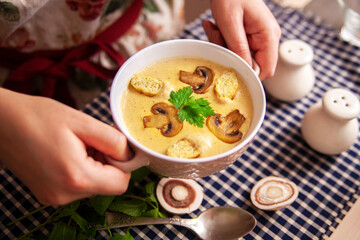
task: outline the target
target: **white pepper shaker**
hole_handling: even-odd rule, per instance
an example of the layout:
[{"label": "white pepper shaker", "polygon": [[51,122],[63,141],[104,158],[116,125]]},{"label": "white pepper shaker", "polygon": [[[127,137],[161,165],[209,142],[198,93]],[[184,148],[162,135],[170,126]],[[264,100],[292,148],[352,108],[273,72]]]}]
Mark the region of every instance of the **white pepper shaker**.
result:
[{"label": "white pepper shaker", "polygon": [[279,47],[279,59],[277,63],[276,69],[273,77],[264,80],[263,83],[265,89],[268,94],[277,99],[288,102],[298,100],[303,97],[312,90],[315,82],[315,73],[311,65],[314,55],[312,47],[304,41],[296,39],[288,40],[281,43]]},{"label": "white pepper shaker", "polygon": [[326,92],[320,100],[308,109],[302,120],[301,130],[304,140],[315,150],[321,153],[329,155],[338,154],[345,151],[353,145],[357,138],[359,130],[359,126],[357,118],[360,112],[360,105],[359,100],[356,95],[346,89],[339,88],[335,88]]}]

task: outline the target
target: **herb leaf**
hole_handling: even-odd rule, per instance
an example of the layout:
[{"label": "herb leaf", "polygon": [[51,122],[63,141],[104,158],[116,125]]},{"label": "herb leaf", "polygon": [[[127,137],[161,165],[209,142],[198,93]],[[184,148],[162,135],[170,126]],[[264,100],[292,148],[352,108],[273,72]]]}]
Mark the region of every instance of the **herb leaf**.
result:
[{"label": "herb leaf", "polygon": [[184,106],[183,108],[178,111],[178,115],[181,122],[182,120],[182,122],[186,120],[187,121],[191,124],[195,125],[199,127],[202,127],[204,123],[204,117],[199,114],[198,114],[196,110],[190,106]]},{"label": "herb leaf", "polygon": [[76,212],[74,212],[71,216],[71,217],[84,232],[86,232],[88,227],[88,223],[86,219],[85,219]]},{"label": "herb leaf", "polygon": [[[168,217],[162,211],[155,194],[156,184],[155,180],[148,183],[149,179],[144,179],[150,176],[151,171],[145,167],[133,172],[127,193],[116,196],[109,196],[97,195],[91,198],[75,201],[64,206],[59,207],[45,222],[26,233],[20,238],[25,239],[31,239],[27,237],[41,227],[52,224],[53,226],[49,236],[44,236],[44,239],[57,240],[77,240],[94,239],[97,233],[97,226],[102,226],[106,227],[107,217],[105,213],[109,210],[119,212],[129,216],[138,217],[142,216],[157,217],[161,218]],[[128,229],[126,235],[114,234],[110,233],[110,239],[115,240],[134,240]],[[37,210],[25,216],[30,216],[46,207],[41,207]],[[141,193],[134,188],[136,183],[136,188],[140,187]],[[14,223],[21,220],[26,217],[15,220]],[[146,181],[146,184],[142,184]]]},{"label": "herb leaf", "polygon": [[147,196],[146,199],[147,200],[155,204],[157,208],[159,207],[158,204],[157,199],[155,193],[156,186],[154,182],[150,182],[145,185],[145,191]]},{"label": "herb leaf", "polygon": [[178,115],[180,121],[187,121],[191,124],[195,125],[202,128],[205,121],[204,119],[215,114],[214,110],[211,108],[210,104],[206,99],[202,98],[196,99],[191,95],[193,92],[192,88],[189,86],[181,89],[175,92],[171,91],[170,95],[170,99],[167,100],[172,103],[178,110],[179,108]]},{"label": "herb leaf", "polygon": [[146,202],[143,201],[138,199],[132,199],[130,202],[129,199],[123,198],[120,195],[118,198],[113,201],[110,205],[108,209],[114,211],[123,213],[130,216],[137,217],[141,216],[146,210],[147,208]]},{"label": "herb leaf", "polygon": [[56,224],[54,228],[53,228],[49,237],[49,240],[61,239],[62,240],[75,240],[76,238],[76,228],[73,226],[68,225],[64,223],[60,223]]},{"label": "herb leaf", "polygon": [[168,101],[172,103],[177,109],[180,109],[185,103],[189,98],[193,92],[191,87],[190,86],[188,87],[184,87],[184,88],[177,91],[178,92],[171,91],[170,95],[170,99]]},{"label": "herb leaf", "polygon": [[71,216],[74,212],[75,213],[78,208],[80,204],[80,200],[76,200],[76,201],[70,203],[66,205],[62,208],[59,209],[59,213],[54,217],[54,220],[57,221],[62,218],[65,217]]},{"label": "herb leaf", "polygon": [[141,181],[151,173],[151,171],[146,167],[142,167],[138,169],[131,172],[131,180],[136,182],[140,182]]},{"label": "herb leaf", "polygon": [[89,199],[90,202],[92,206],[95,210],[95,211],[101,215],[104,215],[105,213],[105,212],[113,200],[114,200],[115,196],[109,195],[110,196],[101,195],[97,195],[94,197]]},{"label": "herb leaf", "polygon": [[108,239],[110,240],[132,240],[134,239],[131,235],[129,231],[129,229],[128,229],[125,235],[122,235],[118,233],[114,233],[113,236]]}]

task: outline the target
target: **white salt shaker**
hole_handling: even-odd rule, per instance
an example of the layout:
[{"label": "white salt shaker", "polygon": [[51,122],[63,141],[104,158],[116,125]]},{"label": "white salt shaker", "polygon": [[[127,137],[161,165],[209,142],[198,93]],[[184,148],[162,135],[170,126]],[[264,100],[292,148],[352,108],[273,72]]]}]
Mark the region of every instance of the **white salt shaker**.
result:
[{"label": "white salt shaker", "polygon": [[357,117],[360,112],[360,104],[357,96],[348,90],[340,88],[336,88],[328,91],[323,95],[322,99],[309,108],[303,118],[301,126],[301,130],[304,140],[315,150],[321,153],[330,155],[334,154],[338,154],[350,148],[356,140],[358,135],[359,129],[358,121]]},{"label": "white salt shaker", "polygon": [[280,100],[289,102],[301,99],[303,97],[312,90],[315,82],[315,73],[311,65],[314,55],[312,47],[304,41],[294,39],[292,40],[287,40],[281,43],[279,49],[279,59],[277,63],[276,69],[273,77],[264,80],[263,83],[265,90],[273,97]]}]

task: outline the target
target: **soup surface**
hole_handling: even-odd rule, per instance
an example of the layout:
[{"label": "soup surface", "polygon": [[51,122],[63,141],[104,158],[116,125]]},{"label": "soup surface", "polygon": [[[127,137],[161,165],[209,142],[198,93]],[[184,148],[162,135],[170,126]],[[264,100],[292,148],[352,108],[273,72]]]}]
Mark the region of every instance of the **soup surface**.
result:
[{"label": "soup surface", "polygon": [[214,74],[214,81],[204,94],[191,94],[196,98],[203,98],[210,102],[210,105],[215,112],[225,116],[233,110],[238,109],[241,114],[245,116],[245,120],[240,129],[244,137],[250,126],[253,115],[253,106],[250,94],[240,75],[236,73],[239,84],[235,97],[231,100],[218,98],[214,90],[214,87],[217,77],[223,73],[232,69],[214,62],[205,59],[182,56],[177,58],[164,59],[149,66],[136,74],[138,76],[150,76],[162,81],[164,85],[161,91],[158,95],[150,97],[139,92],[130,84],[122,96],[121,105],[124,121],[133,138],[148,148],[162,154],[166,154],[167,149],[176,142],[184,138],[192,140],[197,146],[201,153],[199,158],[211,156],[224,152],[239,144],[241,140],[234,143],[226,143],[216,137],[208,128],[206,124],[201,128],[184,121],[182,130],[176,136],[170,137],[164,137],[158,128],[144,128],[143,119],[146,116],[152,115],[151,108],[154,104],[161,102],[172,104],[168,101],[171,91],[176,91],[190,85],[184,83],[179,80],[179,74],[180,70],[190,72],[194,72],[197,66],[205,66],[211,69]]}]

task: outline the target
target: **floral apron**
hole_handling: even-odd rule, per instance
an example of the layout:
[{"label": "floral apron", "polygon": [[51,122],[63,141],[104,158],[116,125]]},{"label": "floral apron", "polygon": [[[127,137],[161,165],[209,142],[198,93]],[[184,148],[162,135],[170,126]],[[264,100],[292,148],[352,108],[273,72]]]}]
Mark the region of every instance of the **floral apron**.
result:
[{"label": "floral apron", "polygon": [[[40,95],[53,98],[71,106],[75,106],[74,100],[69,92],[68,85],[66,80],[72,77],[79,69],[102,79],[112,80],[117,70],[128,57],[120,53],[119,49],[114,49],[114,42],[121,38],[135,23],[139,17],[144,4],[150,1],[134,0],[120,18],[115,21],[103,31],[98,34],[91,40],[65,50],[39,50],[31,52],[23,52],[13,48],[4,47],[0,47],[0,65],[11,70],[4,82],[3,87],[19,92],[36,95]],[[106,52],[107,58],[110,58],[112,63],[115,63],[115,67],[106,68],[103,64],[99,64],[91,60],[100,53],[98,52]],[[78,3],[76,0],[66,0],[67,4],[75,9]],[[41,80],[41,88],[34,90],[34,81],[39,81],[39,76]],[[84,19],[93,17],[88,10],[88,14],[79,15]]]}]

